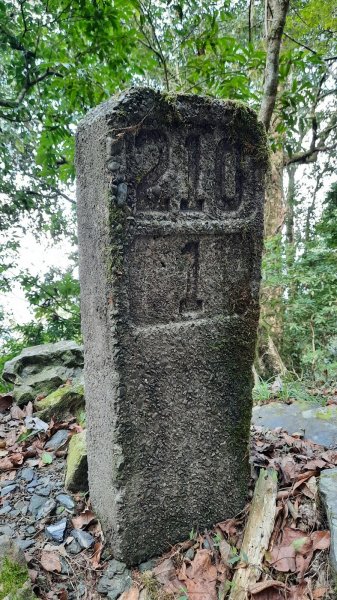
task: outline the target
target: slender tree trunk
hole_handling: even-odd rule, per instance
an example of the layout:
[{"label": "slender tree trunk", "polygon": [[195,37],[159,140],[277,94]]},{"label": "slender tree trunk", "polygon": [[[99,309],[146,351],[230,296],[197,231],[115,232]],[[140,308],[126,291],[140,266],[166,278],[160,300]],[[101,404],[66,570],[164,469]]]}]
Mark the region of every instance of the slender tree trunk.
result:
[{"label": "slender tree trunk", "polygon": [[[266,0],[265,9],[265,23],[267,47],[263,96],[259,113],[259,117],[268,132],[273,122],[272,118],[275,107],[278,89],[279,69],[279,60],[282,38],[289,4],[289,0]],[[259,358],[258,363],[262,375],[279,374],[283,375],[286,370],[277,348],[282,332],[282,288],[271,288],[263,287],[261,297],[261,308],[260,331],[258,347]],[[267,176],[266,187],[265,216],[265,235],[267,239],[281,232],[286,213],[284,199],[283,178],[284,158],[282,144],[280,149],[272,154],[270,170]]]},{"label": "slender tree trunk", "polygon": [[264,91],[259,114],[259,118],[264,124],[268,132],[272,117],[275,106],[278,87],[279,65],[279,58],[282,38],[288,9],[290,0],[266,0],[266,23],[267,51],[265,71]]},{"label": "slender tree trunk", "polygon": [[267,175],[266,186],[265,211],[264,229],[265,239],[275,235],[280,232],[285,221],[286,211],[284,196],[283,177],[283,162],[284,164],[283,150],[279,149],[272,154],[270,161],[270,170]]}]

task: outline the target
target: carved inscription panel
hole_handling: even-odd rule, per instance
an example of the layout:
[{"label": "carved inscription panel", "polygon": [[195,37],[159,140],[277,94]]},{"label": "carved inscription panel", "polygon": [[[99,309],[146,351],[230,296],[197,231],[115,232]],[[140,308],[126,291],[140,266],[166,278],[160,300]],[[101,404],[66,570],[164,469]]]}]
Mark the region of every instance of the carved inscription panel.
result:
[{"label": "carved inscription panel", "polygon": [[226,315],[242,314],[249,309],[253,300],[254,292],[251,287],[253,246],[251,237],[237,233],[219,237],[206,236],[185,238],[178,235],[167,237],[140,237],[135,239],[130,251],[128,276],[130,284],[129,300],[131,321],[137,325],[168,323],[216,316],[221,314]]},{"label": "carved inscription panel", "polygon": [[[222,131],[197,128],[193,130],[181,128],[173,128],[169,131],[148,128],[126,136],[126,168],[128,191],[128,203],[136,209],[137,213],[158,212],[167,213],[171,212],[207,214],[220,219],[227,214],[232,217],[240,216],[244,208],[246,214],[253,210],[256,190],[251,180],[252,165],[255,157],[244,153],[240,147],[231,143],[224,135]],[[256,171],[256,186],[262,176]]]}]

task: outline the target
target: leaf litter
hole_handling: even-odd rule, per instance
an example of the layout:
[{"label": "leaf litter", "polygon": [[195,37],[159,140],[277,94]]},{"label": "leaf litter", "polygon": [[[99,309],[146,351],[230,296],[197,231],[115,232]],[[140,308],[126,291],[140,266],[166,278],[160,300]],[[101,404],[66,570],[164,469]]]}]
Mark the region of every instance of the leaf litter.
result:
[{"label": "leaf litter", "polygon": [[[252,474],[250,491],[251,497],[261,468],[274,468],[278,474],[278,487],[276,519],[268,550],[265,555],[259,579],[247,592],[247,600],[334,600],[328,558],[330,538],[318,501],[317,480],[321,470],[335,467],[337,463],[337,450],[325,448],[303,439],[299,434],[290,435],[280,429],[266,432],[256,426],[252,429],[251,450],[251,462]],[[122,600],[166,600],[170,598],[180,600],[224,600],[230,597],[233,577],[237,569],[249,564],[249,558],[240,550],[250,507],[249,502],[241,514],[215,525],[212,530],[191,533],[190,539],[178,544],[158,560],[155,568],[148,574],[132,569],[133,586],[121,596]],[[25,552],[35,592],[38,598],[67,600],[73,594],[80,578],[85,584],[85,598],[97,599],[101,596],[95,591],[97,583],[112,557],[105,543],[101,527],[91,507],[89,498],[79,494],[75,496],[76,508],[69,516],[65,541],[58,545],[46,542],[43,528],[57,517],[46,516],[37,523],[34,548]],[[0,480],[14,481],[16,472],[26,466],[35,468],[40,472],[52,472],[62,481],[67,449],[46,453],[47,442],[58,429],[68,429],[69,437],[82,429],[74,417],[60,423],[52,421],[45,425],[32,416],[32,405],[21,409],[9,402],[4,422],[0,418],[0,448],[7,454],[0,457]],[[88,530],[95,539],[93,547],[73,555],[67,549],[74,539],[69,534],[72,528]]]}]

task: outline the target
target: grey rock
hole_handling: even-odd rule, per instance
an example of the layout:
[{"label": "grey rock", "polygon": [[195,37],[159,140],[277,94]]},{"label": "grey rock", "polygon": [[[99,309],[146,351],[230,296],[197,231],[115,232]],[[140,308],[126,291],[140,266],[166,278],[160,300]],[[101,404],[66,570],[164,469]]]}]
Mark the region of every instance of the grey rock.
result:
[{"label": "grey rock", "polygon": [[144,562],[139,565],[139,570],[140,572],[151,571],[154,569],[157,563],[157,559],[151,559],[149,560]]},{"label": "grey rock", "polygon": [[9,505],[3,506],[0,510],[0,516],[4,515],[10,512],[12,509],[11,505],[7,504]]},{"label": "grey rock", "polygon": [[54,512],[56,506],[56,502],[51,498],[49,498],[38,510],[36,516],[37,520],[39,520],[48,516]]},{"label": "grey rock", "polygon": [[65,518],[60,521],[46,527],[45,530],[47,537],[48,537],[54,541],[58,542],[62,542],[63,540],[67,524],[67,519]]},{"label": "grey rock", "polygon": [[68,439],[68,435],[69,435],[67,430],[59,430],[46,442],[45,447],[48,450],[56,450],[58,449],[65,444]]},{"label": "grey rock", "polygon": [[15,508],[21,511],[28,507],[28,503],[27,502],[23,500],[20,500],[16,502],[14,506],[15,506]]},{"label": "grey rock", "polygon": [[34,405],[40,417],[48,420],[52,417],[63,420],[69,416],[77,416],[85,408],[84,389],[82,379],[78,379],[73,385],[69,383],[60,387],[44,398],[34,402]]},{"label": "grey rock", "polygon": [[[265,134],[253,111],[234,102],[184,95],[169,98],[151,89],[136,88],[115,97],[90,112],[77,131],[77,194],[82,320],[86,359],[85,378],[88,424],[88,454],[90,498],[115,556],[131,565],[159,554],[187,536],[194,521],[203,529],[242,510],[246,499],[250,474],[247,451],[252,403],[252,363],[254,358],[258,312],[264,194],[264,176],[268,162]],[[116,206],[109,186],[114,185],[123,202]],[[117,137],[126,128],[134,132],[128,140]],[[106,165],[112,162],[119,169],[108,172]],[[185,486],[188,472],[188,492]]]},{"label": "grey rock", "polygon": [[99,593],[106,594],[110,600],[115,600],[125,591],[131,587],[132,582],[131,573],[129,570],[125,570],[123,574],[119,574],[115,575],[111,578],[106,574],[103,575],[99,581],[97,586],[97,590]]},{"label": "grey rock", "polygon": [[113,560],[109,561],[108,566],[105,572],[107,576],[111,578],[115,575],[118,574],[122,574],[126,570],[127,566],[124,562],[119,561],[115,559],[111,559]]},{"label": "grey rock", "polygon": [[36,532],[36,530],[34,526],[28,526],[26,529],[26,533],[29,535],[34,535]]},{"label": "grey rock", "polygon": [[34,494],[31,498],[28,509],[29,512],[36,517],[47,502],[47,498],[43,496],[41,496]]},{"label": "grey rock", "polygon": [[280,426],[289,433],[302,432],[304,439],[310,440],[318,444],[328,447],[337,447],[337,406],[330,406],[322,407],[306,402],[295,402],[290,405],[278,402],[273,402],[268,404],[254,407],[253,411],[252,420],[254,425],[267,429],[274,429]]},{"label": "grey rock", "polygon": [[45,496],[49,496],[51,492],[52,486],[51,484],[43,486],[44,485],[38,485],[35,489],[35,493],[39,495]]},{"label": "grey rock", "polygon": [[13,509],[10,513],[10,514],[12,518],[17,517],[20,513],[21,512],[16,509]]},{"label": "grey rock", "polygon": [[2,480],[4,481],[0,481],[0,490],[5,487],[10,486],[8,485],[13,485],[15,482],[15,480]]},{"label": "grey rock", "polygon": [[10,537],[12,537],[14,534],[14,528],[10,525],[0,525],[0,535],[4,535]]},{"label": "grey rock", "polygon": [[15,483],[14,485],[10,485],[5,487],[1,489],[0,496],[3,497],[7,495],[11,494],[17,489],[17,485]]},{"label": "grey rock", "polygon": [[70,573],[70,566],[67,561],[66,561],[64,557],[61,556],[60,558],[61,566],[61,573],[65,575],[69,575]]},{"label": "grey rock", "polygon": [[86,430],[72,436],[69,444],[65,480],[65,488],[70,491],[76,492],[77,491],[88,491],[88,465],[87,458],[86,435]]},{"label": "grey rock", "polygon": [[116,600],[120,597],[122,593],[130,588],[132,584],[131,576],[122,575],[120,576],[116,576],[111,582],[111,586],[108,592],[107,597],[111,600]]},{"label": "grey rock", "polygon": [[79,596],[82,596],[86,593],[87,589],[85,583],[82,581],[81,581],[77,584],[76,591]]},{"label": "grey rock", "polygon": [[87,549],[91,547],[94,543],[95,540],[91,534],[85,531],[78,529],[72,529],[71,534],[74,538],[80,545],[83,548]]},{"label": "grey rock", "polygon": [[186,552],[185,554],[185,558],[191,561],[194,559],[195,554],[195,550],[193,548],[189,548]]},{"label": "grey rock", "polygon": [[18,539],[17,542],[18,546],[24,551],[26,550],[34,545],[35,545],[35,540],[29,539],[21,540],[23,539]]},{"label": "grey rock", "polygon": [[4,558],[7,558],[12,561],[12,562],[22,566],[26,566],[26,562],[24,554],[22,549],[18,545],[17,541],[11,539],[6,535],[0,535],[0,569]]},{"label": "grey rock", "polygon": [[74,539],[67,547],[67,552],[75,555],[82,551],[82,548],[80,544]]},{"label": "grey rock", "polygon": [[20,474],[21,478],[21,479],[25,480],[28,483],[32,482],[33,478],[34,480],[35,473],[34,469],[30,468],[25,468],[23,469],[22,470]]},{"label": "grey rock", "polygon": [[34,480],[28,484],[26,488],[27,492],[31,493],[34,492],[35,488],[39,485],[38,480]]},{"label": "grey rock", "polygon": [[44,421],[42,421],[39,417],[27,416],[25,419],[25,426],[27,430],[30,430],[38,432],[46,432],[48,429],[48,425],[49,424]]},{"label": "grey rock", "polygon": [[330,559],[332,569],[333,569],[335,580],[337,577],[337,496],[336,492],[337,488],[337,468],[334,469],[322,471],[319,480],[319,490],[326,513],[331,534]]},{"label": "grey rock", "polygon": [[3,376],[5,380],[14,384],[14,397],[19,405],[32,401],[39,394],[53,391],[70,379],[75,380],[81,378],[83,366],[83,349],[74,342],[70,341],[62,341],[54,344],[45,344],[24,349],[21,354],[9,361],[5,364]]},{"label": "grey rock", "polygon": [[114,600],[119,597],[122,593],[130,587],[132,583],[131,575],[131,571],[125,569],[123,573],[111,576],[109,574],[107,571],[103,574],[98,583],[97,587],[97,591],[101,594],[107,594],[108,598]]},{"label": "grey rock", "polygon": [[69,495],[65,494],[60,494],[56,496],[56,501],[62,505],[66,508],[70,510],[74,509],[75,507],[75,503],[74,501]]}]

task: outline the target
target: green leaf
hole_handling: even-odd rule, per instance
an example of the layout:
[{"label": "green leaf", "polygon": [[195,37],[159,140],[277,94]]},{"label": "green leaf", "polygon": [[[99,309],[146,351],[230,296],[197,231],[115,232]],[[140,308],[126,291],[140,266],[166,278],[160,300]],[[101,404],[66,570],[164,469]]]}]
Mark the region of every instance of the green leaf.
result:
[{"label": "green leaf", "polygon": [[53,455],[47,452],[43,452],[41,456],[41,461],[45,464],[51,464],[53,461]]}]

